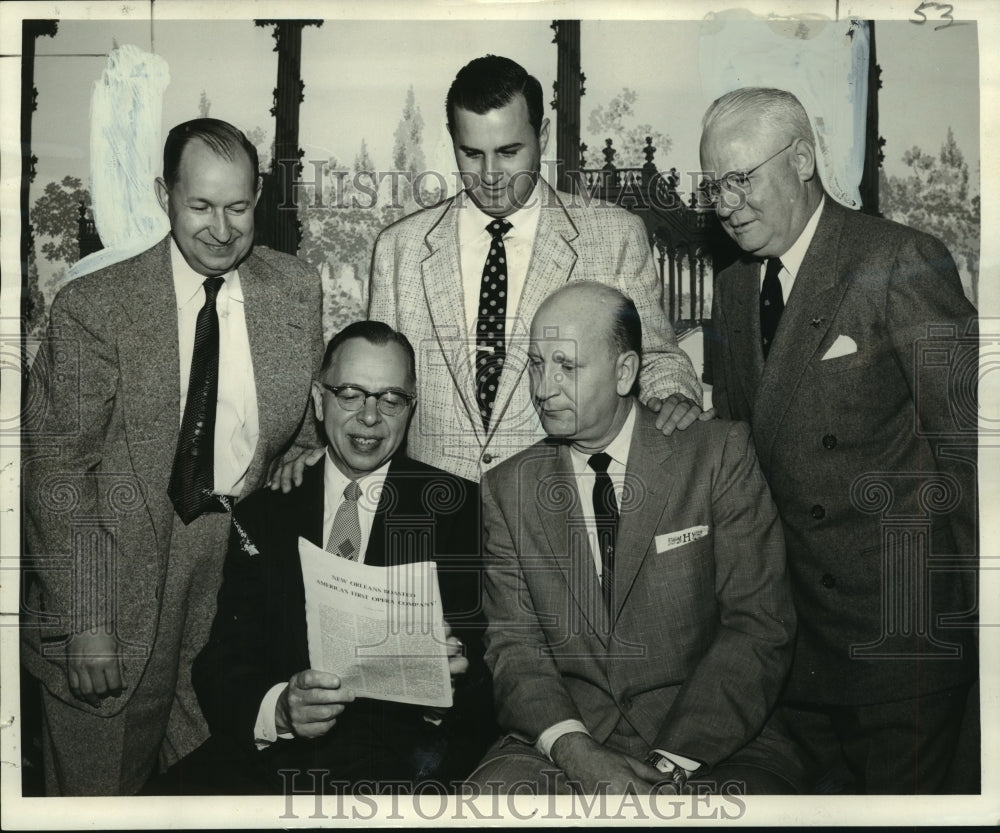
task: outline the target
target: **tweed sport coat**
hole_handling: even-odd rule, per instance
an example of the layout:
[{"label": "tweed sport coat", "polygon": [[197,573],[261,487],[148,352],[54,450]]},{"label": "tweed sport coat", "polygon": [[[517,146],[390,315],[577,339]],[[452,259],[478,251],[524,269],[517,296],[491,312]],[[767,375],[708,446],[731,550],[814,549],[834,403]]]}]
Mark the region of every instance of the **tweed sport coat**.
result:
[{"label": "tweed sport coat", "polygon": [[[807,702],[859,704],[906,699],[965,682],[975,671],[972,629],[957,628],[975,607],[976,499],[976,340],[968,333],[975,311],[964,295],[953,261],[940,241],[904,226],[851,211],[828,199],[792,289],[766,364],[761,353],[759,315],[759,261],[739,261],[721,273],[714,288],[711,352],[714,403],[721,417],[749,421],[760,462],[783,520],[800,629],[787,697]],[[929,556],[964,555],[933,566],[922,560]],[[850,351],[837,357],[836,342]]]},{"label": "tweed sport coat", "polygon": [[458,237],[459,210],[452,199],[404,218],[381,232],[373,253],[369,318],[385,321],[408,336],[416,351],[419,401],[407,440],[409,456],[475,481],[495,464],[544,437],[522,376],[527,364],[527,337],[531,320],[541,301],[570,280],[593,280],[612,285],[634,300],[642,320],[645,358],[640,376],[641,399],[680,392],[701,403],[700,386],[687,355],[681,351],[660,304],[661,292],[643,222],[627,211],[599,201],[556,192],[542,181],[538,192],[543,204],[516,318],[507,335],[507,354],[494,406],[489,433],[485,433],[475,400],[473,364],[476,351],[469,341],[470,322],[466,322]]},{"label": "tweed sport coat", "polygon": [[580,719],[598,742],[604,742],[623,717],[650,747],[667,750],[714,766],[757,737],[777,699],[790,663],[795,626],[780,522],[756,462],[746,425],[719,421],[699,422],[666,438],[655,428],[655,415],[637,405],[616,546],[614,615],[607,621],[601,590],[585,534],[569,448],[551,440],[539,443],[489,472],[482,481],[487,622],[486,659],[492,670],[499,728],[531,744],[548,727],[567,719]]},{"label": "tweed sport coat", "polygon": [[[67,633],[96,623],[113,621],[122,648],[127,678],[137,680],[144,669],[155,638],[175,512],[167,491],[180,423],[178,325],[168,237],[139,255],[73,281],[61,290],[52,304],[49,329],[31,371],[26,398],[22,476],[26,551],[30,554],[22,619],[22,660],[53,694],[80,709],[108,716],[122,711],[135,687],[93,709],[68,692],[61,642]],[[259,438],[245,481],[245,495],[263,482],[270,462],[293,442],[308,410],[310,382],[322,356],[320,281],[316,272],[296,258],[257,246],[239,266],[258,406]],[[307,419],[301,437],[304,446],[316,445],[314,421]]]}]

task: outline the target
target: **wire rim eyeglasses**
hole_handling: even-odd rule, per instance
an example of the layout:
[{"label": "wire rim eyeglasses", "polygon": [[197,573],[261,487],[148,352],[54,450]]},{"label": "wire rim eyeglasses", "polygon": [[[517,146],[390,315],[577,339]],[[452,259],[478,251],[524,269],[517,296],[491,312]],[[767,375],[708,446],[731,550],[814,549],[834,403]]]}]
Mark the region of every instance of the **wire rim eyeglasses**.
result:
[{"label": "wire rim eyeglasses", "polygon": [[708,179],[703,182],[701,187],[709,200],[713,205],[717,205],[724,194],[735,196],[738,202],[731,205],[729,201],[725,202],[726,206],[734,209],[740,207],[743,198],[752,192],[752,184],[751,175],[794,145],[795,139],[749,170],[743,171],[731,171],[717,179]]}]

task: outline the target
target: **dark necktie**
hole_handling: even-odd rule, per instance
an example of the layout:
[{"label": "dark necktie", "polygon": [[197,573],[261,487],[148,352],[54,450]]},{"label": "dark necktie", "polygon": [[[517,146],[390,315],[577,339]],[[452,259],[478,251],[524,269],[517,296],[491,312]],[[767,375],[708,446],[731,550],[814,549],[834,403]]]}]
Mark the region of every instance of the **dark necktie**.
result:
[{"label": "dark necktie", "polygon": [[486,228],[492,239],[483,269],[480,292],[476,333],[477,352],[475,373],[477,400],[484,428],[488,431],[497,389],[505,358],[505,329],[506,303],[508,295],[507,270],[507,259],[503,237],[513,226],[505,219],[497,219],[488,224]]},{"label": "dark necktie", "polygon": [[610,617],[613,612],[614,578],[614,561],[619,510],[612,482],[607,471],[612,458],[607,453],[601,452],[590,457],[588,464],[596,473],[593,491],[593,501],[595,524],[601,557],[602,570],[601,583],[605,607]]},{"label": "dark necktie", "polygon": [[212,494],[214,486],[214,456],[215,422],[218,388],[219,352],[219,324],[216,308],[216,297],[225,279],[220,276],[206,279],[203,284],[206,298],[196,320],[194,344],[187,396],[168,489],[168,494],[180,518],[187,525],[218,501]]},{"label": "dark necktie", "polygon": [[767,259],[765,274],[760,294],[760,315],[761,335],[763,354],[766,361],[778,327],[784,306],[784,302],[781,284],[778,276],[782,268],[782,264],[779,258],[773,257]]},{"label": "dark necktie", "polygon": [[343,500],[336,513],[326,545],[326,550],[332,553],[354,561],[358,561],[361,543],[361,534],[358,504],[361,493],[359,484],[352,480],[346,486],[343,493]]}]

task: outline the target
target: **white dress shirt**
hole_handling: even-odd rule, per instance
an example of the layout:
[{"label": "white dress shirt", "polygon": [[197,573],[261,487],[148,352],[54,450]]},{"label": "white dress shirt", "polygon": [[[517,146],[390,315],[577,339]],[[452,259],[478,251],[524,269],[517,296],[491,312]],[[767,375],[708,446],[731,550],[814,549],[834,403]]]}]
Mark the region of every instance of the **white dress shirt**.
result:
[{"label": "white dress shirt", "polygon": [[[492,242],[492,235],[485,229],[495,218],[484,213],[464,191],[457,196],[459,251],[464,293],[464,305],[466,330],[474,338],[479,306],[483,267]],[[507,257],[507,294],[505,333],[527,335],[530,321],[516,322],[516,316],[518,303],[522,293],[539,221],[541,208],[540,177],[524,207],[505,219],[513,225],[503,238]]]},{"label": "white dress shirt", "polygon": [[[386,462],[383,466],[357,479],[361,492],[358,502],[358,510],[361,533],[361,542],[358,561],[363,564],[375,515],[390,463]],[[324,517],[322,537],[323,547],[329,536],[337,511],[344,500],[344,491],[350,480],[334,463],[328,447],[324,460]],[[292,733],[278,734],[275,722],[275,709],[278,699],[289,683],[284,681],[274,685],[265,695],[261,703],[254,728],[254,737],[257,748],[262,749],[279,738],[291,739]]]},{"label": "white dress shirt", "polygon": [[[587,527],[588,540],[595,569],[600,580],[602,573],[602,563],[594,518],[593,491],[596,474],[588,464],[591,454],[579,451],[571,446],[570,451],[582,513]],[[634,401],[628,415],[619,432],[603,450],[612,458],[607,469],[615,494],[617,504],[621,509],[626,469],[636,417]],[[576,719],[567,719],[550,726],[539,735],[536,745],[540,752],[551,759],[551,748],[561,736],[574,732],[590,734],[585,724]],[[656,750],[691,773],[700,766],[699,762],[668,752]]]},{"label": "white dress shirt", "polygon": [[[787,303],[796,277],[809,246],[816,232],[821,212],[825,203],[825,194],[797,239],[787,251],[779,257],[783,266],[778,275],[782,290],[784,302]],[[760,289],[762,290],[766,266],[766,259],[760,269]]]},{"label": "white dress shirt", "polygon": [[[216,300],[216,307],[219,323],[219,372],[214,444],[214,491],[221,495],[239,496],[243,490],[246,474],[254,455],[259,435],[256,389],[244,308],[244,300],[238,272],[234,270],[225,275]],[[197,318],[205,302],[204,277],[191,269],[171,237],[170,245],[173,280],[177,307],[180,384],[180,409],[179,422],[183,420],[189,384]]]}]

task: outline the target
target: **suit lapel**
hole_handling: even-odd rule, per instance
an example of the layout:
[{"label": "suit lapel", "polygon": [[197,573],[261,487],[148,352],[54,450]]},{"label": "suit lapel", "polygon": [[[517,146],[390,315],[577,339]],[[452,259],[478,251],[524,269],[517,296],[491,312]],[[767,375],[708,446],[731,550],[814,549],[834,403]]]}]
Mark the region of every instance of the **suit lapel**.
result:
[{"label": "suit lapel", "polygon": [[[420,537],[413,523],[414,519],[426,517],[427,509],[422,505],[421,498],[424,479],[411,469],[408,458],[398,453],[390,463],[376,509],[365,555],[365,564],[373,566],[387,566],[421,559],[425,553],[413,550],[411,544]],[[406,533],[415,532],[412,538],[407,534],[400,535],[403,524],[407,527]],[[391,549],[389,530],[395,530],[391,537],[395,545]],[[434,552],[427,552],[427,559],[433,558]]]},{"label": "suit lapel", "polygon": [[292,356],[308,347],[308,341],[300,321],[286,317],[289,306],[287,297],[288,283],[261,258],[252,252],[238,267],[244,299],[244,312],[249,341],[257,403],[259,438],[245,480],[248,490],[260,480],[270,453],[265,438],[283,437],[284,416],[290,403],[299,408],[303,401],[303,391],[288,389],[287,382],[289,375],[282,363],[285,357]]},{"label": "suit lapel", "polygon": [[180,426],[179,357],[176,297],[174,289],[168,237],[135,259],[130,292],[119,300],[129,322],[119,335],[119,357],[127,441],[134,470],[145,479],[148,492],[147,504],[161,554],[165,554],[174,509],[166,495]]},{"label": "suit lapel", "polygon": [[767,469],[771,451],[782,417],[792,401],[803,374],[830,328],[850,282],[840,276],[838,253],[845,211],[827,198],[814,236],[808,248],[786,304],[774,342],[767,360],[753,407],[753,422],[755,438],[762,465]]},{"label": "suit lapel", "polygon": [[568,281],[577,260],[577,253],[572,244],[579,233],[555,192],[544,180],[540,180],[537,194],[541,202],[539,220],[523,287],[511,328],[507,336],[507,353],[494,405],[491,430],[498,425],[521,379],[527,364],[527,336],[531,320],[543,300]]},{"label": "suit lapel", "polygon": [[[606,648],[608,643],[610,628],[604,608],[601,586],[597,574],[588,540],[587,529],[580,505],[580,498],[568,445],[556,445],[554,458],[538,467],[537,498],[531,505],[537,508],[539,523],[547,540],[552,557],[567,588],[569,598],[573,600],[589,629]],[[566,594],[558,594],[560,598],[567,598]]]},{"label": "suit lapel", "polygon": [[671,445],[655,426],[655,416],[637,401],[633,404],[637,411],[626,469],[626,483],[624,491],[615,554],[615,621],[620,614],[641,566],[649,551],[674,486],[674,480],[669,467]]},{"label": "suit lapel", "polygon": [[759,300],[759,262],[755,260],[740,261],[731,271],[727,292],[731,300],[731,308],[726,312],[731,323],[729,336],[731,340],[729,348],[746,402],[752,407],[764,370],[764,360],[761,346]]},{"label": "suit lapel", "polygon": [[324,473],[325,459],[316,464],[306,469],[301,486],[293,493],[294,499],[290,501],[294,507],[291,525],[293,531],[286,558],[282,559],[280,566],[288,571],[291,583],[289,598],[283,602],[291,610],[298,611],[298,615],[278,616],[277,621],[287,620],[289,629],[287,644],[295,647],[300,668],[310,668],[309,659],[304,585],[298,553],[298,538],[302,537],[323,549],[322,533],[325,507],[324,484]]},{"label": "suit lapel", "polygon": [[293,503],[297,508],[298,518],[296,524],[297,535],[303,537],[320,548],[325,548],[323,537],[323,526],[325,510],[325,493],[324,489],[326,460],[324,457],[314,465],[306,468],[301,489],[297,493],[299,498]]},{"label": "suit lapel", "polygon": [[[458,211],[453,198],[443,211],[441,216],[424,238],[430,254],[420,263],[425,296],[434,325],[435,336],[440,344],[442,352],[480,444],[484,443],[482,421],[475,401],[473,360],[469,340],[470,327],[465,318],[465,294],[459,254],[458,223]],[[415,345],[415,349],[420,350],[420,345]]]}]

